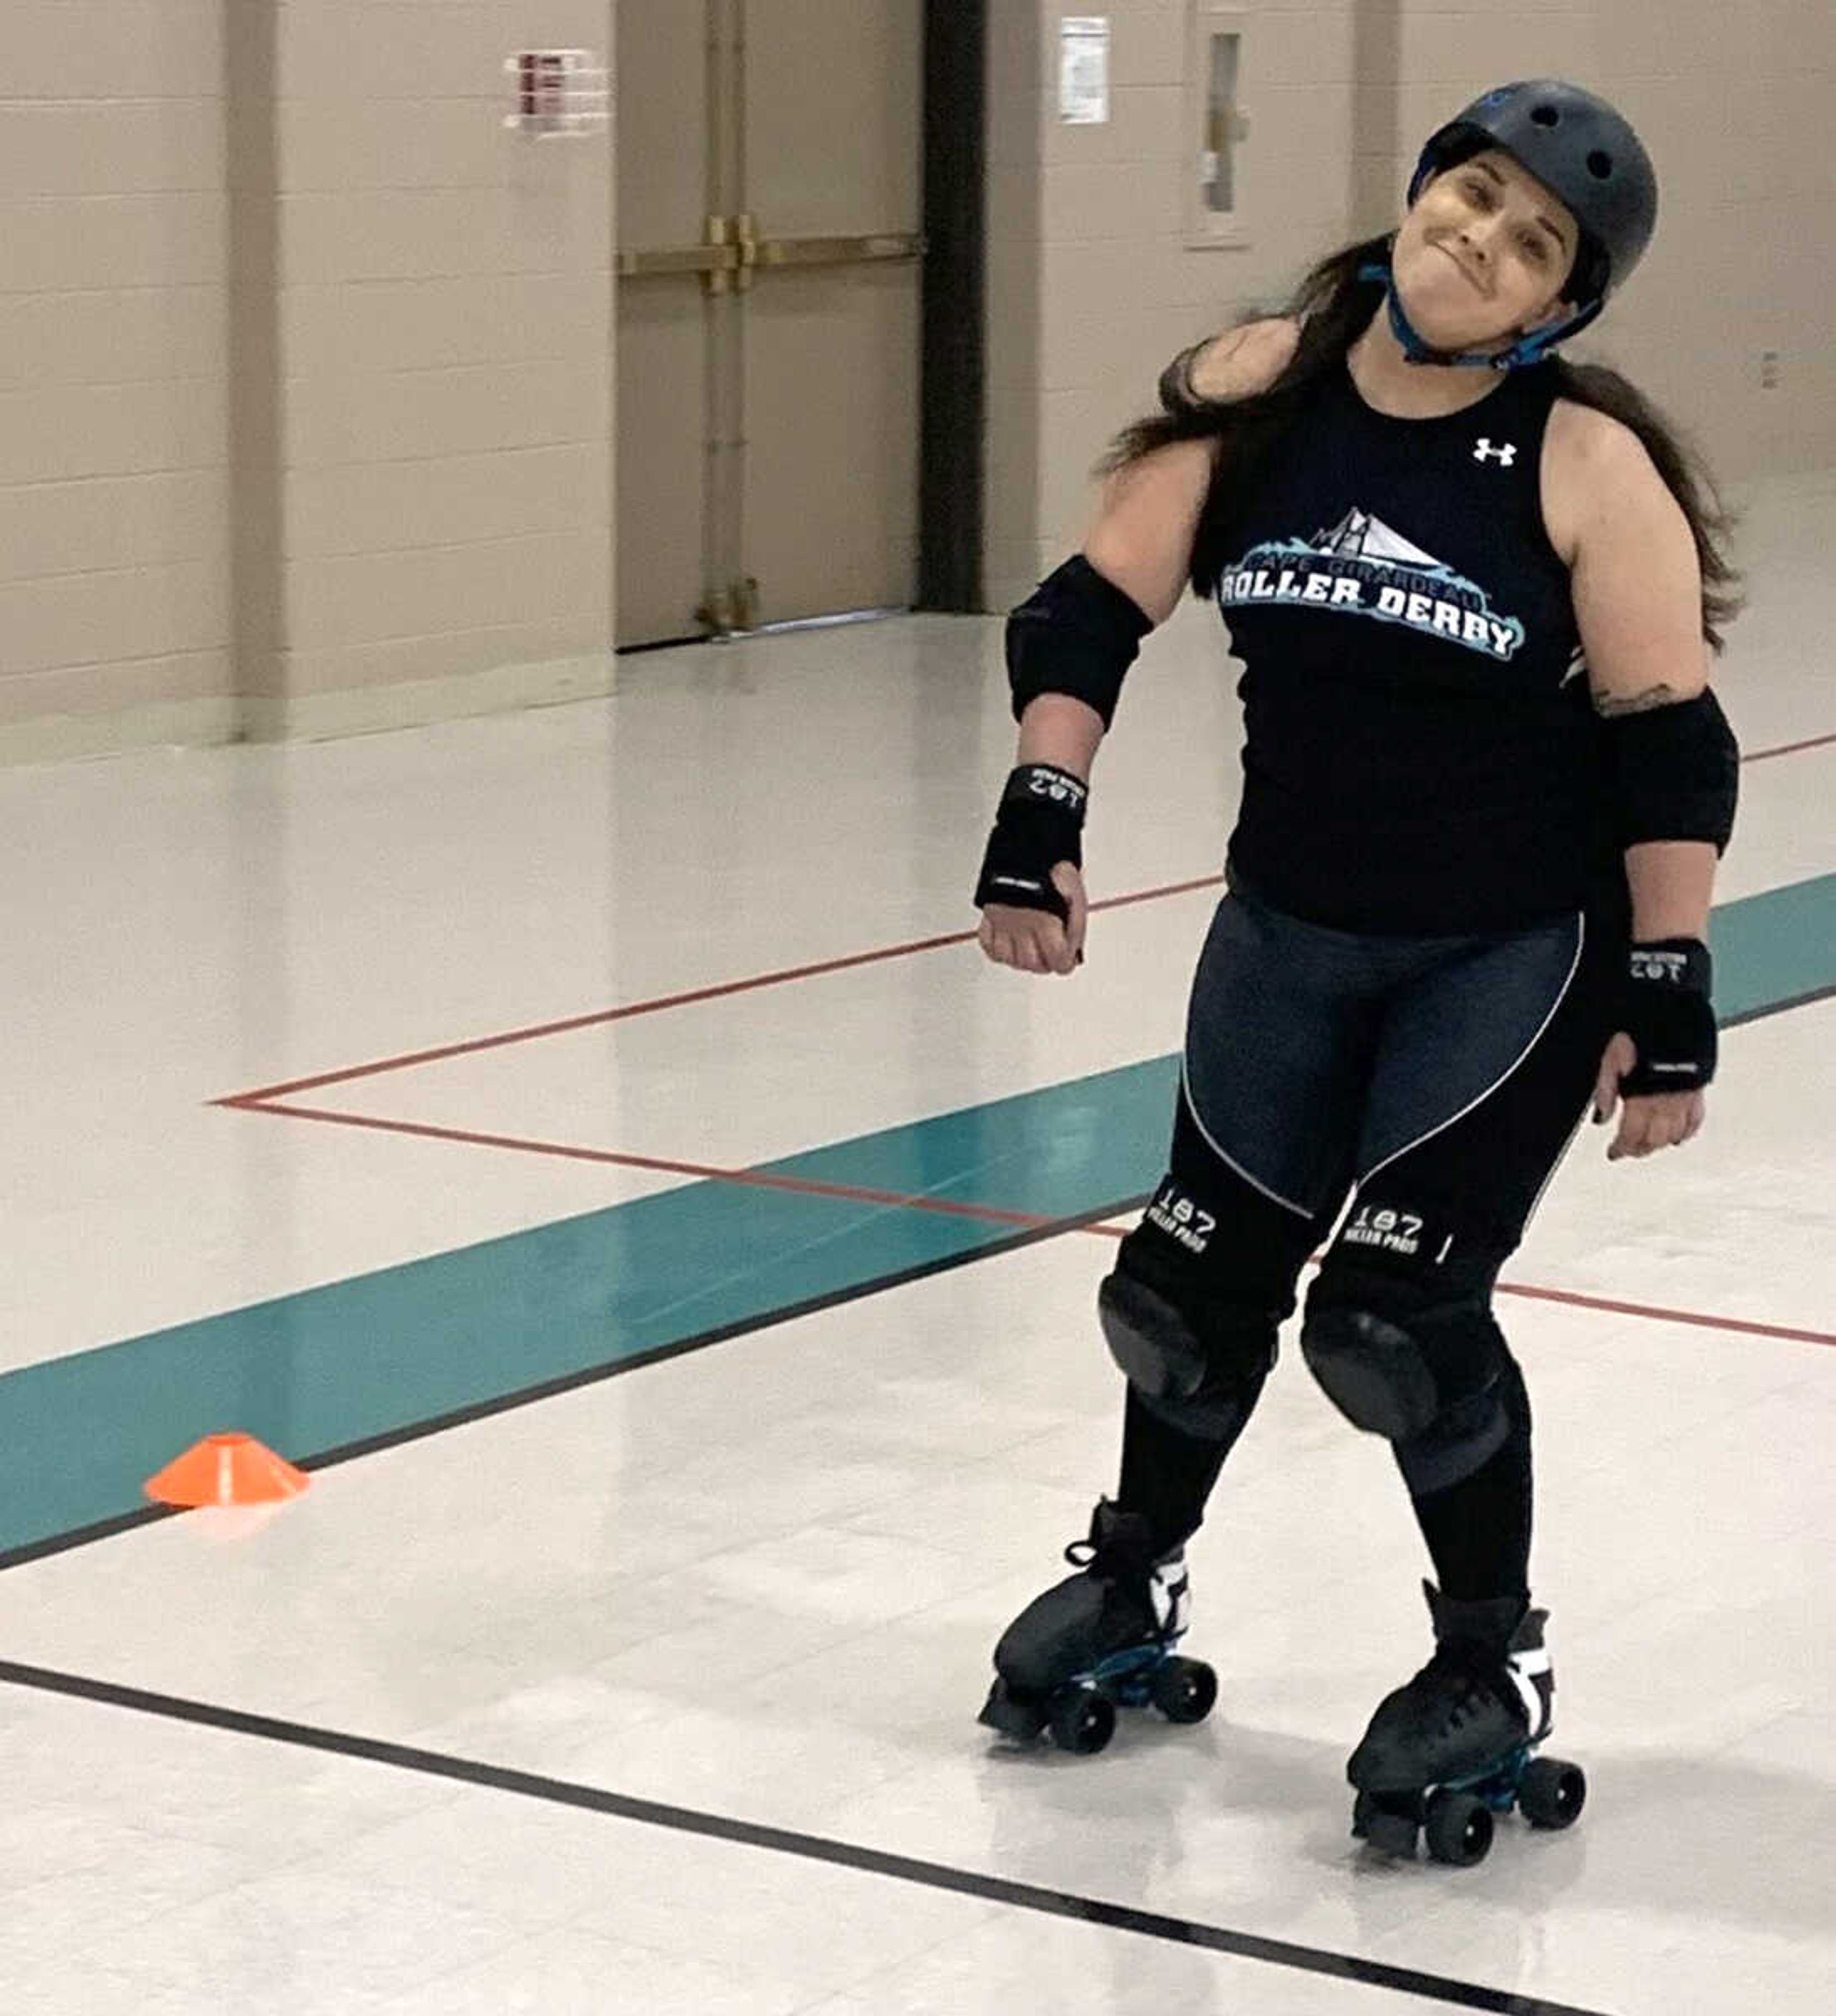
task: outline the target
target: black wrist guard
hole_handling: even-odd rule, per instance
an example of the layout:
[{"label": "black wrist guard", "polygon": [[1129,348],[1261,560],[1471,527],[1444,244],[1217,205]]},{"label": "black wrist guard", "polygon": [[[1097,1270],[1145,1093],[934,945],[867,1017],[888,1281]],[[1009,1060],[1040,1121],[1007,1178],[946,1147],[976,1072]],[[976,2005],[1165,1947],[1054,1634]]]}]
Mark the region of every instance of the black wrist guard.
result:
[{"label": "black wrist guard", "polygon": [[1061,860],[1082,866],[1081,833],[1088,795],[1088,787],[1067,770],[1036,763],[1015,768],[1006,782],[973,900],[978,907],[995,902],[1046,911],[1068,923],[1069,906],[1051,880],[1051,869]]},{"label": "black wrist guard", "polygon": [[1712,965],[1709,949],[1698,939],[1677,938],[1633,945],[1622,1003],[1622,1027],[1637,1047],[1638,1063],[1621,1081],[1622,1095],[1635,1096],[1697,1089],[1712,1081],[1717,1058],[1717,1025],[1711,1003]]}]

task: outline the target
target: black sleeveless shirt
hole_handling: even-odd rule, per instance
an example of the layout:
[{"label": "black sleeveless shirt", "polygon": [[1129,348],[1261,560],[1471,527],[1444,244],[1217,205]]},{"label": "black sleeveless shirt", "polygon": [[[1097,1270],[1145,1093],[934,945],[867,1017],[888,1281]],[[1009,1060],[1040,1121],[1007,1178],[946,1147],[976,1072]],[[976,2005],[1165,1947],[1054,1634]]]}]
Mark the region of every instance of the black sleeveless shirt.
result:
[{"label": "black sleeveless shirt", "polygon": [[1378,933],[1465,934],[1526,927],[1587,905],[1622,880],[1611,836],[1600,743],[1565,567],[1549,541],[1541,513],[1541,451],[1557,388],[1547,364],[1509,372],[1481,401],[1456,414],[1427,419],[1389,417],[1370,407],[1341,364],[1283,437],[1254,495],[1236,509],[1216,598],[1244,671],[1244,790],[1229,860],[1232,884],[1296,916],[1343,929]]}]

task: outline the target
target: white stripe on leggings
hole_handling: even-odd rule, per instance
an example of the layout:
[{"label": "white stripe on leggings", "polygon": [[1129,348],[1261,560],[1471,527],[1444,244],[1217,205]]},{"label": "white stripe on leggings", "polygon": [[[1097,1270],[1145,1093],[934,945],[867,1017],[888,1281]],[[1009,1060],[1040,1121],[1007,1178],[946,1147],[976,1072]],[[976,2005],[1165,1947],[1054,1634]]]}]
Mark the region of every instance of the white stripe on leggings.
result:
[{"label": "white stripe on leggings", "polygon": [[1453,1114],[1393,1153],[1358,1178],[1355,1187],[1360,1191],[1392,1163],[1458,1122],[1503,1085],[1522,1064],[1539,1041],[1566,997],[1579,965],[1585,945],[1586,924],[1585,913],[1578,913],[1576,945],[1569,971],[1541,1024],[1509,1067],[1474,1098]]},{"label": "white stripe on leggings", "polygon": [[1247,1171],[1226,1152],[1206,1127],[1191,1092],[1185,1055],[1182,1057],[1181,1093],[1188,1112],[1207,1144],[1224,1164],[1260,1193],[1308,1220],[1315,1215],[1305,1207],[1280,1196]]}]

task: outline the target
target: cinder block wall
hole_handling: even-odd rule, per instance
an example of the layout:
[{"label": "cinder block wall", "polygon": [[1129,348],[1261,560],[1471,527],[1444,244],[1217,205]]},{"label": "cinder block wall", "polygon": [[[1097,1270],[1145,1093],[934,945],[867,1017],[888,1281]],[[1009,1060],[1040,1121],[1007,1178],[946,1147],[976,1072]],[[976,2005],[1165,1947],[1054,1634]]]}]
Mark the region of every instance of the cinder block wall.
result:
[{"label": "cinder block wall", "polygon": [[124,716],[146,739],[221,740],[233,722],[229,560],[227,203],[225,176],[223,0],[9,0],[0,82],[0,754],[47,755],[110,741]]},{"label": "cinder block wall", "polygon": [[276,221],[281,633],[270,661],[244,664],[252,734],[329,732],[607,689],[611,555],[612,160],[609,135],[537,140],[505,130],[504,56],[518,47],[612,49],[610,0],[301,0],[276,7],[272,80]]},{"label": "cinder block wall", "polygon": [[518,47],[613,48],[611,0],[13,0],[0,93],[0,758],[67,754],[142,742],[336,733],[605,689],[612,631],[612,140],[532,140],[505,130],[504,58]]}]

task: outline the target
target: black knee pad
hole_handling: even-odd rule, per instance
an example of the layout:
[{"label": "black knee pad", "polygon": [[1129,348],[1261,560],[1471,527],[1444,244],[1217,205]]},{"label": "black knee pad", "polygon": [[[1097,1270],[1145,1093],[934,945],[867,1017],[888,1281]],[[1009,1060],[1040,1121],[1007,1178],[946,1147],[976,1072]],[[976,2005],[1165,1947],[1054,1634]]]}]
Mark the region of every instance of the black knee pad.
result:
[{"label": "black knee pad", "polygon": [[1178,1430],[1213,1443],[1232,1442],[1247,1422],[1276,1357],[1278,1324],[1294,1310],[1295,1284],[1316,1235],[1316,1226],[1266,1197],[1215,1155],[1190,1116],[1183,1091],[1176,1106],[1171,1166],[1136,1228],[1122,1240],[1116,1267],[1099,1291],[1099,1314],[1108,1347],[1145,1408]]},{"label": "black knee pad", "polygon": [[1419,1499],[1458,1483],[1481,1469],[1508,1440],[1512,1426],[1496,1381],[1489,1388],[1449,1404],[1421,1435],[1392,1443],[1396,1460],[1412,1496]]},{"label": "black knee pad", "polygon": [[1410,1489],[1418,1496],[1457,1481],[1481,1466],[1503,1443],[1510,1428],[1499,1388],[1511,1358],[1484,1294],[1452,1280],[1439,1283],[1442,1296],[1403,1276],[1328,1265],[1310,1291],[1301,1336],[1302,1354],[1322,1389],[1353,1424],[1391,1442]]},{"label": "black knee pad", "polygon": [[1219,1298],[1186,1294],[1175,1300],[1181,1283],[1145,1278],[1138,1258],[1125,1244],[1117,1269],[1100,1283],[1098,1301],[1100,1325],[1112,1355],[1148,1409],[1183,1433],[1208,1442],[1233,1441],[1247,1423],[1277,1350],[1276,1321],[1268,1312]]}]

